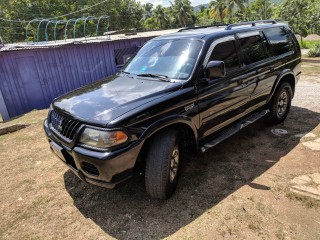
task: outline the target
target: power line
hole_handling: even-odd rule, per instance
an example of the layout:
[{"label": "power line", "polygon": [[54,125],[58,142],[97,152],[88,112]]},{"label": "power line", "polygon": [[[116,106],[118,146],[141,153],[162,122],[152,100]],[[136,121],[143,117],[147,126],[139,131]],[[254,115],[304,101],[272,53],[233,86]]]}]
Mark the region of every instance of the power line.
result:
[{"label": "power line", "polygon": [[[64,17],[77,13],[87,10],[94,7],[102,4],[108,1],[109,0],[105,0],[101,2],[85,8],[63,15],[50,18],[46,19],[49,20],[51,20]],[[22,23],[26,23],[30,21],[22,20],[15,20],[4,18],[0,18],[0,20],[9,22]]]}]

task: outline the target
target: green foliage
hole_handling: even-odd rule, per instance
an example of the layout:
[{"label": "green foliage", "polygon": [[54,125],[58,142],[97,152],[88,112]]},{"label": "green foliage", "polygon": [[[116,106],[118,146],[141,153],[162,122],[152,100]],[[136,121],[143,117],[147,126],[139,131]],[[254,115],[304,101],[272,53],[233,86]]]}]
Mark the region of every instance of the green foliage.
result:
[{"label": "green foliage", "polygon": [[299,34],[304,37],[311,33],[320,33],[320,0],[285,0],[278,8],[277,13],[278,17],[283,20],[287,21],[295,33]]},{"label": "green foliage", "polygon": [[229,23],[230,23],[234,22],[234,18],[236,14],[236,11],[244,12],[246,9],[246,0],[214,0],[209,3],[210,13],[211,18],[212,18],[217,22],[226,23],[225,19],[227,18]]},{"label": "green foliage", "polygon": [[[231,23],[243,21],[249,21],[265,19],[277,19],[287,22],[294,32],[300,34],[302,37],[312,33],[316,34],[320,34],[320,0],[284,0],[281,5],[279,1],[269,0],[255,0],[251,1],[243,0],[214,0],[209,3],[209,9],[202,5],[199,12],[194,13],[190,0],[173,0],[168,8],[160,5],[156,6],[150,3],[142,4],[137,0],[107,0],[107,1],[95,7],[60,18],[62,20],[87,16],[96,16],[109,15],[111,18],[109,30],[123,30],[128,31],[134,29],[159,29],[178,28],[197,25],[211,25],[217,23]],[[86,8],[101,2],[103,0],[39,0],[35,1],[29,0],[0,0],[0,18],[14,19],[19,20],[29,20],[37,18],[50,18],[63,15]],[[25,31],[26,23],[10,22],[6,22],[0,19],[0,34],[5,42],[16,42],[25,40]],[[86,24],[88,29],[85,34],[88,36],[94,36],[95,32],[95,21],[90,21]],[[29,41],[35,41],[35,35],[38,25],[34,22],[30,27]],[[83,23],[79,22],[76,27],[76,37],[83,37]],[[58,25],[57,30],[58,39],[63,39],[64,35],[64,25]],[[46,23],[40,25],[40,41],[45,40],[45,36],[44,31]],[[49,40],[53,40],[53,30],[54,24],[49,24],[48,29],[48,36]],[[99,30],[99,35],[102,35],[107,26],[107,21],[102,21]],[[73,24],[68,25],[67,38],[73,38]],[[301,42],[308,47],[308,43]]]},{"label": "green foliage", "polygon": [[254,0],[248,9],[249,15],[249,19],[256,20],[270,19],[273,17],[274,9],[274,4],[272,4],[270,0]]},{"label": "green foliage", "polygon": [[320,45],[320,40],[302,40],[304,41],[299,40],[300,47],[303,49],[308,49],[315,48],[319,43]]},{"label": "green foliage", "polygon": [[[52,18],[84,9],[101,2],[102,0],[47,0],[42,0],[34,1],[28,0],[24,1],[10,0],[0,0],[0,18],[3,18],[19,20],[30,20],[38,18]],[[138,1],[134,0],[109,0],[95,7],[60,18],[58,20],[63,20],[88,16],[97,16],[108,15],[112,16],[109,30],[139,28],[142,24],[140,20],[143,18],[144,9]],[[5,42],[10,42],[25,41],[25,30],[27,23],[8,22],[0,20],[0,32]],[[30,25],[30,40],[35,40],[35,34],[38,22]],[[83,35],[83,23],[79,22],[76,28],[77,36],[81,37],[81,32]],[[39,40],[43,41],[44,39],[45,22],[40,27]],[[95,34],[95,30],[90,31],[96,23],[88,21],[88,35]],[[49,31],[49,39],[53,39],[53,28],[54,24],[48,25]],[[101,21],[101,35],[107,26],[107,21]],[[58,36],[64,36],[64,30],[62,26],[58,26]],[[68,37],[72,37],[71,30],[73,26],[71,22],[69,29]]]},{"label": "green foliage", "polygon": [[201,6],[200,11],[199,10],[196,14],[196,24],[201,26],[205,26],[212,25],[213,23],[213,19],[210,18],[210,12],[209,8],[205,8],[204,6]]},{"label": "green foliage", "polygon": [[150,30],[156,30],[160,29],[160,27],[159,23],[156,18],[152,17],[150,17],[144,21],[143,25],[145,29]]},{"label": "green foliage", "polygon": [[153,14],[153,16],[157,21],[160,26],[160,28],[165,28],[165,27],[168,22],[168,18],[166,13],[165,12],[165,8],[164,8],[160,5],[159,5],[154,9]]},{"label": "green foliage", "polygon": [[317,45],[310,50],[309,50],[308,54],[307,52],[308,57],[320,57],[320,41]]},{"label": "green foliage", "polygon": [[194,24],[196,20],[193,9],[189,0],[174,0],[174,3],[170,2],[171,4],[171,13],[174,17],[175,19],[178,23],[180,27],[184,27],[192,25],[194,25]]}]

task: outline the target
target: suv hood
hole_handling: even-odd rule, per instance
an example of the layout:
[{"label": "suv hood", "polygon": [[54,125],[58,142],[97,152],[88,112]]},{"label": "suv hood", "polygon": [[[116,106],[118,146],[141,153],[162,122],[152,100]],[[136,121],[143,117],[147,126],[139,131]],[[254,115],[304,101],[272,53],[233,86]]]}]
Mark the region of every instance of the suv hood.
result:
[{"label": "suv hood", "polygon": [[53,104],[53,108],[72,116],[77,119],[91,123],[102,125],[107,125],[108,122],[118,117],[131,110],[165,95],[169,92],[177,90],[182,86],[181,82],[172,83],[170,82],[164,82],[157,79],[151,79],[136,77],[132,77],[125,74],[119,74],[91,84],[73,91],[54,100]]}]

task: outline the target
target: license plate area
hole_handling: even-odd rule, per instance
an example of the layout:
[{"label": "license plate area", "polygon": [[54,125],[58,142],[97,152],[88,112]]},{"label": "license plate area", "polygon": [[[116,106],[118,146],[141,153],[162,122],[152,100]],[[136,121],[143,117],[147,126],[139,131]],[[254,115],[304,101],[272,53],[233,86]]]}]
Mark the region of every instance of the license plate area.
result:
[{"label": "license plate area", "polygon": [[53,152],[62,160],[66,162],[66,160],[64,156],[62,150],[63,152],[63,148],[61,147],[57,144],[53,142],[50,142],[50,146]]},{"label": "license plate area", "polygon": [[54,142],[52,140],[50,143],[50,147],[55,154],[70,167],[71,167],[75,170],[79,170],[78,169],[76,165],[73,157],[63,148]]}]

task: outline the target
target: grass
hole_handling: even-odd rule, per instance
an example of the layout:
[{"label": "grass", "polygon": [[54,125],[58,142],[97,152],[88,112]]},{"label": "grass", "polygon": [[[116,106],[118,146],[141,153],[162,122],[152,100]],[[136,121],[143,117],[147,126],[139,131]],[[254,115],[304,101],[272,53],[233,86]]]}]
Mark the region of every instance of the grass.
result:
[{"label": "grass", "polygon": [[301,202],[299,203],[301,203],[305,206],[309,208],[314,208],[319,209],[320,207],[320,201],[309,197],[304,196],[291,192],[288,189],[286,195],[290,200]]},{"label": "grass", "polygon": [[301,40],[298,40],[301,48],[304,49],[309,49],[313,48],[318,44],[320,43],[320,40],[303,40],[301,43]]},{"label": "grass", "polygon": [[[299,239],[303,236],[307,239],[319,239],[317,228],[312,225],[318,216],[316,203],[295,196],[287,195],[284,187],[287,180],[284,176],[295,175],[301,171],[313,171],[319,169],[319,162],[310,150],[285,144],[284,140],[274,137],[265,125],[256,125],[243,131],[204,155],[186,163],[183,169],[177,193],[167,201],[155,201],[146,195],[144,187],[143,176],[134,177],[131,182],[114,191],[104,189],[85,184],[75,176],[57,159],[51,153],[43,131],[42,123],[47,114],[47,109],[28,113],[5,123],[0,123],[0,127],[17,123],[31,124],[29,127],[0,137],[0,153],[2,177],[0,179],[0,239],[157,239],[163,238],[180,239],[218,238],[216,234],[226,238],[245,239],[284,239],[288,238]],[[287,121],[284,126],[290,133],[310,131],[319,134],[310,121],[319,124],[317,120],[320,115],[313,112],[304,114],[296,107],[289,117],[296,121]],[[261,185],[270,186],[271,191],[252,187],[246,184],[255,179]],[[318,68],[310,63],[302,63],[305,68],[313,71]],[[298,225],[305,231],[301,233],[288,230]],[[272,142],[278,142],[282,149],[272,147]],[[296,212],[304,221],[286,212]],[[320,74],[312,77],[314,79],[319,79]],[[270,164],[267,160],[278,164]],[[287,203],[291,204],[289,211]],[[288,211],[278,211],[284,208]],[[320,100],[315,98],[316,104]],[[280,223],[274,219],[279,219]]]},{"label": "grass", "polygon": [[304,62],[302,65],[302,71],[304,75],[315,75],[313,74],[319,75],[320,73],[320,63],[314,63]]}]

